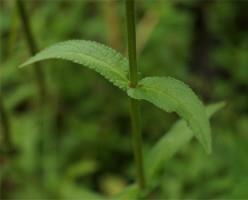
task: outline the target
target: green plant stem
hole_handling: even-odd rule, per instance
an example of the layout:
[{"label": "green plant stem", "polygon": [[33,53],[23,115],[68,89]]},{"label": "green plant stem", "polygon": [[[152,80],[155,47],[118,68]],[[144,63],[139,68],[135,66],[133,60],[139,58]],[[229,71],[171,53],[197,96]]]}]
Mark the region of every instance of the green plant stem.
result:
[{"label": "green plant stem", "polygon": [[136,54],[136,38],[135,19],[135,1],[133,0],[126,0],[126,9],[127,27],[128,45],[129,66],[130,71],[130,75],[131,87],[136,87],[138,80],[138,70]]},{"label": "green plant stem", "polygon": [[[144,190],[146,183],[145,184],[144,166],[143,164],[142,145],[141,127],[140,120],[140,108],[139,101],[131,98],[130,101],[130,113],[131,115],[132,129],[133,147],[136,165],[137,171],[137,176],[139,187]],[[136,54],[136,41],[135,18],[135,4],[134,0],[126,0],[126,13],[127,25],[128,47],[129,64],[130,72],[130,87],[136,87],[138,82],[138,70]]]},{"label": "green plant stem", "polygon": [[7,152],[12,150],[13,147],[11,137],[10,128],[10,124],[9,117],[3,103],[2,95],[0,93],[0,118],[2,126],[2,130],[4,145],[7,151]]},{"label": "green plant stem", "polygon": [[[34,77],[36,82],[39,95],[37,108],[37,116],[38,114],[37,122],[39,125],[41,148],[42,148],[38,158],[38,164],[37,164],[44,172],[44,174],[48,174],[48,169],[46,161],[42,160],[45,158],[46,154],[50,155],[49,151],[48,150],[48,143],[50,143],[51,142],[49,137],[48,134],[45,129],[47,125],[45,115],[47,107],[49,106],[48,101],[48,93],[45,81],[44,72],[42,69],[42,67],[39,63],[35,63],[34,66]],[[31,27],[28,13],[25,6],[25,2],[22,0],[16,0],[16,5],[24,33],[25,40],[30,53],[33,57],[38,51],[38,49],[36,41],[34,35],[33,36]],[[41,176],[45,183],[46,182],[44,176]]]},{"label": "green plant stem", "polygon": [[[18,8],[18,13],[19,13],[23,28],[26,41],[27,44],[31,55],[35,55],[36,54],[38,50],[37,45],[31,30],[30,26],[29,17],[24,4],[23,0],[16,0],[17,10]],[[37,84],[38,89],[39,91],[41,103],[44,99],[46,94],[46,88],[45,83],[44,74],[39,63],[36,63],[34,69],[34,73]]]}]

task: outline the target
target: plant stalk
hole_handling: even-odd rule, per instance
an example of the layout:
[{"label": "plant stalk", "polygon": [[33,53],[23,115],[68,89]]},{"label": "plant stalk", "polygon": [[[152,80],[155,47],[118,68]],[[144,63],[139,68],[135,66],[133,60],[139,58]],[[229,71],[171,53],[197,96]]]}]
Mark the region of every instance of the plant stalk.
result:
[{"label": "plant stalk", "polygon": [[[21,21],[27,45],[29,49],[30,54],[33,56],[37,53],[38,50],[37,45],[31,30],[29,18],[27,11],[24,4],[23,0],[16,0],[17,9],[20,16]],[[35,63],[34,69],[34,73],[37,84],[38,89],[40,97],[40,101],[43,102],[45,98],[46,93],[46,89],[44,75],[43,71],[39,63]]]},{"label": "plant stalk", "polygon": [[[34,78],[36,82],[37,87],[39,96],[37,99],[38,102],[37,107],[37,116],[38,114],[37,122],[40,130],[40,138],[38,139],[41,144],[41,148],[37,157],[38,159],[37,165],[38,165],[43,172],[44,173],[42,174],[47,174],[51,173],[46,171],[50,170],[50,168],[44,160],[46,159],[46,155],[52,155],[49,151],[49,145],[52,140],[49,139],[50,133],[49,135],[46,129],[47,127],[46,115],[45,117],[46,111],[46,109],[51,109],[53,108],[49,107],[48,100],[48,89],[46,86],[44,72],[42,69],[42,65],[39,63],[35,63],[34,66]],[[24,35],[28,49],[30,53],[30,55],[34,56],[38,51],[37,41],[36,41],[31,28],[30,19],[25,5],[25,1],[23,0],[16,0],[16,5],[24,33]],[[45,177],[44,175],[42,177],[42,178],[44,182],[46,182]],[[53,173],[51,174],[54,174],[54,170]]]},{"label": "plant stalk", "polygon": [[0,96],[0,118],[2,126],[2,130],[4,145],[7,152],[11,151],[13,147],[11,138],[10,127],[9,117],[5,108],[3,104],[3,101],[1,93]]},{"label": "plant stalk", "polygon": [[[139,101],[134,99],[130,98],[130,111],[132,127],[132,132],[133,148],[137,171],[137,179],[140,189],[144,189],[146,184],[145,182],[144,167],[143,163],[142,142],[141,128],[140,119],[140,108]],[[135,18],[135,1],[133,0],[126,0],[126,13],[127,25],[128,47],[128,51],[130,75],[130,87],[136,87],[138,82],[138,70],[136,54],[136,41]]]}]

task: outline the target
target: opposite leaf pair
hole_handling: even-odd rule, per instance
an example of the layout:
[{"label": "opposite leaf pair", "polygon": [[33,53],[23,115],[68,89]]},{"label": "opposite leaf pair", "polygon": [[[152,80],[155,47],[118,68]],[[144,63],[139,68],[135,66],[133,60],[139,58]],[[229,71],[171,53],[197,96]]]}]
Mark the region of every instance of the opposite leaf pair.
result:
[{"label": "opposite leaf pair", "polygon": [[148,77],[141,80],[136,88],[129,88],[128,69],[128,60],[118,52],[104,45],[92,41],[76,40],[72,40],[70,41],[62,42],[54,45],[42,51],[20,66],[25,66],[41,60],[55,58],[67,60],[83,65],[94,70],[118,87],[126,92],[132,98],[149,101],[158,107],[168,112],[175,112],[186,121],[196,137],[204,147],[207,152],[211,153],[211,138],[209,121],[206,112],[205,108],[202,103],[191,89],[181,81],[168,77]]}]

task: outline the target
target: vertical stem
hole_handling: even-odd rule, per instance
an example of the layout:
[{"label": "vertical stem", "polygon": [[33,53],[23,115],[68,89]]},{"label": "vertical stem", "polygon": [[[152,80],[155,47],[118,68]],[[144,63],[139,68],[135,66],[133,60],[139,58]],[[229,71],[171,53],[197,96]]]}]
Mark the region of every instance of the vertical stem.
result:
[{"label": "vertical stem", "polygon": [[12,144],[10,132],[10,128],[9,119],[7,112],[4,107],[3,102],[2,96],[0,93],[0,118],[2,126],[2,131],[4,144],[7,151],[7,152],[11,151],[13,147]]},{"label": "vertical stem", "polygon": [[[140,108],[139,101],[134,99],[130,99],[130,110],[132,125],[132,130],[133,148],[137,171],[137,176],[139,187],[144,190],[146,184],[145,183],[144,169],[143,165],[142,144],[141,128],[140,121]],[[135,18],[135,1],[133,0],[126,0],[126,13],[127,25],[128,47],[129,66],[130,70],[130,87],[135,87],[137,86],[138,78],[138,71],[136,55],[136,41]]]},{"label": "vertical stem", "polygon": [[[9,116],[4,106],[2,95],[0,92],[0,117],[1,131],[3,142],[3,148],[1,148],[0,157],[0,199],[4,199],[5,197],[5,188],[3,182],[4,182],[3,177],[5,173],[5,168],[6,170],[9,166],[6,161],[11,159],[13,154],[11,153],[15,153],[14,148],[12,141],[11,135],[10,124]],[[1,155],[2,153],[3,155],[3,156]]]},{"label": "vertical stem", "polygon": [[126,9],[127,27],[128,45],[129,66],[130,71],[130,75],[131,87],[136,87],[138,80],[138,71],[136,55],[136,38],[135,19],[135,1],[133,0],[126,0]]},{"label": "vertical stem", "polygon": [[[49,145],[48,143],[51,142],[49,136],[50,136],[45,129],[47,126],[45,115],[48,108],[48,100],[46,99],[47,95],[47,88],[45,82],[44,73],[41,67],[40,63],[35,63],[34,66],[34,75],[39,95],[37,112],[38,118],[37,120],[40,131],[40,137],[37,142],[41,142],[41,151],[39,155],[38,153],[37,159],[38,157],[37,163],[38,167],[42,170],[44,174],[48,174],[48,170],[50,169],[46,162],[46,155],[50,155],[52,154],[48,153]],[[16,6],[20,17],[20,21],[21,21],[25,39],[30,53],[33,57],[38,51],[37,43],[36,43],[34,35],[33,36],[29,18],[29,17],[28,13],[26,9],[24,0],[16,0]],[[45,179],[43,174],[42,178],[45,183]],[[51,110],[52,108],[49,107]]]},{"label": "vertical stem", "polygon": [[[23,28],[26,41],[31,55],[35,55],[36,54],[38,49],[33,35],[30,26],[29,17],[24,4],[23,0],[16,0],[17,10],[18,8],[18,13],[19,13]],[[43,72],[39,63],[36,63],[34,68],[34,72],[37,83],[37,85],[39,92],[40,96],[40,100],[42,103],[46,94],[46,90],[44,76]]]}]

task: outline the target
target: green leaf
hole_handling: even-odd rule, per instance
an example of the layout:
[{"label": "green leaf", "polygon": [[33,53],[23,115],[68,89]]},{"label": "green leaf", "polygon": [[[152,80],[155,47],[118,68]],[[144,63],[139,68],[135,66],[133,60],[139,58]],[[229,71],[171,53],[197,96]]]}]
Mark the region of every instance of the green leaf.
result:
[{"label": "green leaf", "polygon": [[[179,120],[179,121],[175,123],[168,133],[167,133],[158,141],[147,155],[145,159],[145,165],[146,175],[149,181],[160,169],[164,168],[164,163],[167,161],[181,149],[181,147],[188,143],[192,138],[193,137],[193,133],[184,120]],[[207,107],[206,111],[209,118],[216,112],[220,109],[225,105],[222,101],[221,103],[217,103],[207,106]]]},{"label": "green leaf", "polygon": [[140,195],[139,187],[135,184],[134,184],[132,185],[131,185],[127,187],[119,194],[114,196],[112,199],[119,200],[123,200],[138,199],[138,198]]},{"label": "green leaf", "polygon": [[75,183],[68,180],[64,180],[61,185],[60,188],[59,193],[60,191],[60,199],[66,200],[77,199],[97,200],[104,200],[107,198],[105,198],[101,195],[90,190],[81,186],[81,187],[75,184]]},{"label": "green leaf", "polygon": [[78,162],[71,165],[65,173],[68,178],[72,179],[72,180],[77,178],[78,177],[82,177],[93,173],[97,170],[98,166],[96,161],[94,160],[88,159],[84,159],[86,160],[81,160]]},{"label": "green leaf", "polygon": [[88,67],[89,68],[94,70],[99,73],[111,82],[116,86],[124,90],[126,90],[128,86],[128,81],[127,77],[128,73],[128,60],[123,56],[119,53],[112,49],[104,45],[94,42],[90,41],[78,40],[69,41],[58,43],[40,52],[20,66],[22,67],[39,61],[53,58],[60,59],[68,60]]},{"label": "green leaf", "polygon": [[202,103],[191,89],[186,85],[182,82],[173,78],[167,77],[149,77],[141,80],[137,88],[130,88],[128,91],[128,95],[133,98],[146,100],[152,103],[158,107],[168,112],[175,112],[185,120],[189,125],[195,135],[205,149],[207,153],[211,153],[211,137],[209,121],[207,117],[205,109]]}]

